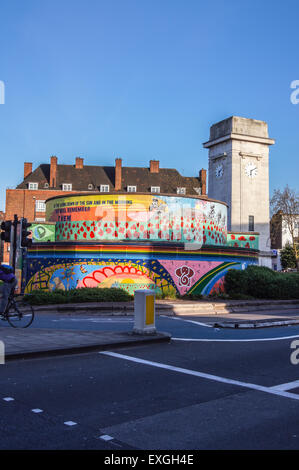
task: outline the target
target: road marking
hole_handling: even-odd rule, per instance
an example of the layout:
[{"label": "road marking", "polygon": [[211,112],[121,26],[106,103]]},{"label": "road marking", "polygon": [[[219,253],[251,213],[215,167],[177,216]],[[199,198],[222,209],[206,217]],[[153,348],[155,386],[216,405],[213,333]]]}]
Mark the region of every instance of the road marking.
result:
[{"label": "road marking", "polygon": [[103,323],[117,323],[130,322],[134,322],[134,320],[130,319],[121,319],[111,318],[103,319],[85,318],[81,319],[69,318],[62,318],[60,319],[53,319],[50,321],[55,322],[84,322]]},{"label": "road marking", "polygon": [[171,340],[180,341],[184,341],[189,342],[187,341],[202,342],[249,342],[266,341],[270,341],[287,340],[295,338],[299,338],[299,335],[295,335],[291,336],[280,337],[270,338],[257,338],[251,339],[253,338],[247,339],[218,339],[208,338],[210,339],[204,338],[186,338],[172,337]]},{"label": "road marking", "polygon": [[159,368],[181,373],[198,377],[214,381],[237,386],[254,390],[259,391],[292,399],[299,400],[299,395],[294,394],[268,387],[227,378],[205,373],[203,372],[182,368],[170,365],[146,360],[134,357],[107,351],[103,351],[98,354],[106,355],[117,358],[134,362]]},{"label": "road marking", "polygon": [[35,409],[30,410],[34,413],[41,413],[44,411],[42,410],[37,408]]},{"label": "road marking", "polygon": [[271,389],[275,390],[279,390],[284,391],[299,387],[299,380],[297,380],[295,381],[286,383],[271,387]]},{"label": "road marking", "polygon": [[214,326],[209,324],[204,323],[195,321],[193,320],[187,320],[182,318],[174,317],[169,317],[161,315],[162,316],[165,318],[169,318],[173,320],[177,320],[190,323],[195,324],[199,326],[210,327],[210,328],[214,328]]},{"label": "road marking", "polygon": [[100,438],[101,439],[105,441],[109,441],[114,439],[114,438],[108,435],[101,435]]},{"label": "road marking", "polygon": [[72,426],[77,425],[77,423],[72,421],[67,421],[63,423],[68,426]]},{"label": "road marking", "polygon": [[14,398],[10,397],[6,397],[2,399],[7,402],[12,401],[14,401]]}]

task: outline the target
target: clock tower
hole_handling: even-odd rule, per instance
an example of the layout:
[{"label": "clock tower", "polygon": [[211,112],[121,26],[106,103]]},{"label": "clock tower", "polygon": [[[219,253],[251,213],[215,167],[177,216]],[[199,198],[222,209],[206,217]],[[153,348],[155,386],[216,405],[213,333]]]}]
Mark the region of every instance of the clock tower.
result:
[{"label": "clock tower", "polygon": [[234,116],[213,125],[210,129],[210,140],[202,145],[209,150],[208,197],[226,202],[229,206],[228,215],[228,230],[236,232],[259,232],[260,264],[271,267],[270,239],[269,192],[269,146],[276,142],[269,138],[267,123],[261,121]]}]

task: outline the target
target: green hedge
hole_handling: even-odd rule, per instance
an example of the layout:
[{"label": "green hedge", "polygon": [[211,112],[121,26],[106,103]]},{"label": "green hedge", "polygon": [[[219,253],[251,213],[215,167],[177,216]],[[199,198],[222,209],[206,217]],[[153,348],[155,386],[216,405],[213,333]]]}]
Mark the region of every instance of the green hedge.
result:
[{"label": "green hedge", "polygon": [[225,290],[230,297],[235,298],[238,296],[250,296],[255,298],[270,299],[299,299],[299,273],[279,273],[265,267],[253,266],[248,266],[246,270],[237,270],[233,269],[228,271],[225,277]]},{"label": "green hedge", "polygon": [[122,289],[116,288],[82,288],[78,289],[72,289],[67,291],[57,290],[51,292],[39,290],[34,291],[31,293],[24,296],[25,300],[29,301],[33,305],[56,304],[74,303],[91,302],[123,302],[132,300],[134,297]]}]

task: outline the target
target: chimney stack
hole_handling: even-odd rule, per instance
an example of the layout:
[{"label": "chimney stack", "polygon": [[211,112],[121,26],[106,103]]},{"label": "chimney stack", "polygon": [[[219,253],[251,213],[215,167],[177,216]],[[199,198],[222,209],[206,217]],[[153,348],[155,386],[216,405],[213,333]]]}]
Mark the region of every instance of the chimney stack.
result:
[{"label": "chimney stack", "polygon": [[159,160],[150,160],[150,173],[159,173]]},{"label": "chimney stack", "polygon": [[206,181],[207,173],[205,169],[201,169],[199,173],[199,178],[201,185],[201,194],[203,195],[207,195],[206,192]]},{"label": "chimney stack", "polygon": [[83,169],[84,164],[83,163],[84,159],[80,157],[76,157],[76,161],[75,166],[76,169]]},{"label": "chimney stack", "polygon": [[24,162],[24,179],[32,173],[32,163],[30,162]]},{"label": "chimney stack", "polygon": [[122,159],[120,158],[116,158],[115,161],[115,190],[119,191],[120,190],[122,189]]},{"label": "chimney stack", "polygon": [[57,160],[58,160],[56,156],[52,156],[51,158],[50,169],[50,187],[56,187],[57,185]]}]

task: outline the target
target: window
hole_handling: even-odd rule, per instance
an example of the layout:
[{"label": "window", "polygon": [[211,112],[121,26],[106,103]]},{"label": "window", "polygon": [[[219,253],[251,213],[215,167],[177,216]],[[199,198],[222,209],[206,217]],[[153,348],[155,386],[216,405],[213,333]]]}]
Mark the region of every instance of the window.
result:
[{"label": "window", "polygon": [[31,190],[37,190],[38,188],[38,183],[29,182],[28,185],[28,189]]},{"label": "window", "polygon": [[45,189],[48,189],[49,187],[49,183],[45,183],[44,186]]},{"label": "window", "polygon": [[47,219],[43,218],[36,217],[35,220],[37,222],[45,222],[45,220]]},{"label": "window", "polygon": [[109,192],[109,185],[100,185],[100,192]]},{"label": "window", "polygon": [[68,184],[64,183],[63,185],[62,183],[62,190],[65,191],[72,191],[72,184]]},{"label": "window", "polygon": [[44,212],[46,211],[46,207],[45,202],[44,200],[36,200],[35,204],[36,212]]},{"label": "window", "polygon": [[152,186],[151,188],[151,192],[154,193],[160,193],[160,187],[156,186]]},{"label": "window", "polygon": [[137,191],[137,187],[135,186],[127,186],[127,192],[136,192]]},{"label": "window", "polygon": [[249,217],[248,228],[249,231],[254,231],[254,216],[250,215]]},{"label": "window", "polygon": [[177,194],[186,194],[186,188],[184,187],[177,187]]},{"label": "window", "polygon": [[93,190],[94,188],[93,184],[88,184],[88,190]]}]

